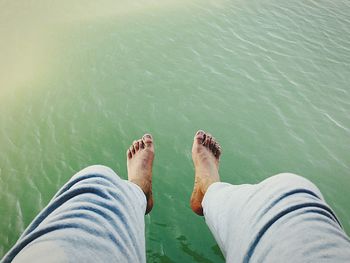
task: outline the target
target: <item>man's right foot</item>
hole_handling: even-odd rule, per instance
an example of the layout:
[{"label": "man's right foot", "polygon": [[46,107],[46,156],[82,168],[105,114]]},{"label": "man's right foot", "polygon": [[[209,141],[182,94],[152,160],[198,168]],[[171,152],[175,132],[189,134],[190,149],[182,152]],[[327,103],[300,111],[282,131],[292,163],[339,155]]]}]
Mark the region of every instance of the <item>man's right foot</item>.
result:
[{"label": "man's right foot", "polygon": [[134,142],[127,151],[127,160],[128,180],[138,185],[143,191],[146,197],[147,201],[147,205],[146,209],[145,214],[147,214],[151,211],[153,206],[152,183],[152,168],[154,156],[154,150],[153,139],[150,134],[145,134],[142,138]]},{"label": "man's right foot", "polygon": [[221,147],[211,135],[200,130],[195,134],[192,150],[192,157],[195,169],[195,176],[194,187],[190,202],[191,207],[194,212],[199,215],[203,216],[202,200],[209,186],[213,183],[221,181],[218,173],[219,167],[219,160],[221,153]]}]

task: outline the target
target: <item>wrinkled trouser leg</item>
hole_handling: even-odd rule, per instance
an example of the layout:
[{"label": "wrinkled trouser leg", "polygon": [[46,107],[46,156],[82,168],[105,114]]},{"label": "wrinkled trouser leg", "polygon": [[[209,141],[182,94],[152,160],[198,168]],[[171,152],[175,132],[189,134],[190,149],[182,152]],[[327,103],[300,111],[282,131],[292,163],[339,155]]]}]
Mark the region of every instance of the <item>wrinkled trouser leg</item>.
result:
[{"label": "wrinkled trouser leg", "polygon": [[318,188],[308,180],[299,176],[291,174],[281,174],[269,178],[256,185],[233,185],[225,183],[214,183],[208,189],[202,203],[206,222],[218,243],[225,257],[228,262],[350,262],[350,242],[334,213],[325,202]]},{"label": "wrinkled trouser leg", "polygon": [[121,179],[108,167],[96,165],[84,169],[72,177],[58,192],[50,202],[33,221],[24,232],[11,250],[3,257],[3,262],[53,262],[145,262],[145,254],[144,217],[146,206],[146,198],[141,189],[135,184]]}]

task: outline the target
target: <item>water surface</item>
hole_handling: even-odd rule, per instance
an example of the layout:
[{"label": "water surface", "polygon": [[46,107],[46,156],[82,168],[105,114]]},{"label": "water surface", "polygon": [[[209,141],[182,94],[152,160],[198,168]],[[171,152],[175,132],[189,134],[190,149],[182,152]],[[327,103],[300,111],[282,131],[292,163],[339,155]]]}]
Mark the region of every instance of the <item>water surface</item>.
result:
[{"label": "water surface", "polygon": [[350,1],[279,1],[275,0],[255,1],[197,1],[98,1],[16,1],[0,0],[0,230],[0,257],[11,247],[25,228],[59,188],[77,171],[91,164],[103,164],[112,167],[121,177],[126,178],[125,151],[131,142],[146,132],[151,132],[155,137],[156,155],[154,171],[155,208],[146,218],[147,257],[149,262],[224,262],[215,241],[206,226],[204,219],[194,215],[188,206],[193,182],[193,170],[190,151],[193,135],[198,128],[212,132],[222,145],[223,153],[220,172],[223,181],[234,183],[255,183],[274,174],[287,171],[297,173],[311,179],[320,189],[339,217],[346,231],[350,233],[350,171]]}]

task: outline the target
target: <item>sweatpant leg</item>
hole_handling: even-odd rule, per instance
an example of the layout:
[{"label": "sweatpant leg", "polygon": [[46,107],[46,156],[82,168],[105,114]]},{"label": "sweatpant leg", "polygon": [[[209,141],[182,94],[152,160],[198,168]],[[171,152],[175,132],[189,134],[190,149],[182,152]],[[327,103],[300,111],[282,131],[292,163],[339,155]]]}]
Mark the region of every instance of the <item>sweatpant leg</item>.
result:
[{"label": "sweatpant leg", "polygon": [[203,209],[206,222],[218,243],[225,257],[227,262],[350,262],[350,242],[334,213],[325,202],[318,188],[308,180],[299,176],[291,174],[281,174],[269,178],[256,185],[233,185],[226,183],[214,183],[208,189],[202,202]]},{"label": "sweatpant leg", "polygon": [[86,168],[75,175],[63,186],[49,203],[26,229],[12,249],[3,257],[3,262],[59,262],[145,262],[145,232],[144,216],[146,208],[146,198],[142,190],[135,184],[121,179],[108,167],[96,165]]}]

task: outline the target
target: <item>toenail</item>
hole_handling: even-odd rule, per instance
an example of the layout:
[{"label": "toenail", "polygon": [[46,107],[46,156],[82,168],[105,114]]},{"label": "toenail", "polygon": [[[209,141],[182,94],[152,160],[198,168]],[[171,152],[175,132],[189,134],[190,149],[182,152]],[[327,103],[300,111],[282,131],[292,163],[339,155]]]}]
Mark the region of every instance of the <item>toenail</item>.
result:
[{"label": "toenail", "polygon": [[152,139],[152,136],[149,134],[145,134],[143,137]]},{"label": "toenail", "polygon": [[206,133],[202,130],[198,130],[196,134],[197,135],[203,134]]}]

